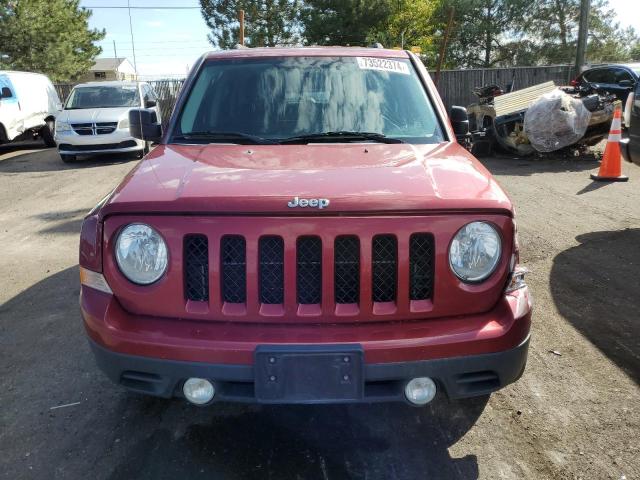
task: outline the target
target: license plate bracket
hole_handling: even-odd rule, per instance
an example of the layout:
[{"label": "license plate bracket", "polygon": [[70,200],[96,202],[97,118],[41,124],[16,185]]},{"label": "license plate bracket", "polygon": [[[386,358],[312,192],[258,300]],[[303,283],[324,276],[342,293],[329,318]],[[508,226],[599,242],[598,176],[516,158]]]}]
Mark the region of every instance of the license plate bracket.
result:
[{"label": "license plate bracket", "polygon": [[265,345],[257,347],[254,354],[255,392],[257,401],[263,403],[325,403],[357,401],[362,399],[364,386],[363,363],[363,351],[361,345],[344,345],[328,346],[324,345],[292,346],[277,346]]}]

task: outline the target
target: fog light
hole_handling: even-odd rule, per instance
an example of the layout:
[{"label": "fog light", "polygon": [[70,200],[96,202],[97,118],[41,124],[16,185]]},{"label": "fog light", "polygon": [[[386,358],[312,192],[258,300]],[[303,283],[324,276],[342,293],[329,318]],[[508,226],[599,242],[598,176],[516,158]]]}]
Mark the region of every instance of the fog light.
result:
[{"label": "fog light", "polygon": [[183,385],[183,392],[187,400],[194,404],[201,405],[208,403],[212,400],[215,394],[215,389],[212,383],[206,379],[194,378],[188,378]]},{"label": "fog light", "polygon": [[405,396],[409,402],[415,405],[424,405],[432,401],[436,393],[436,386],[433,380],[427,377],[421,377],[412,379],[408,382],[405,388]]}]

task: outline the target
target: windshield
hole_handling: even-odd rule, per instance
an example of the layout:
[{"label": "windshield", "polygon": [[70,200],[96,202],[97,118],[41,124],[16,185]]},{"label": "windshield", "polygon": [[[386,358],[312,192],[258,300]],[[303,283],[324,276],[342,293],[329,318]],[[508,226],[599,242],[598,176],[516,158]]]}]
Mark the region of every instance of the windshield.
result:
[{"label": "windshield", "polygon": [[443,135],[432,105],[418,76],[409,60],[353,57],[287,57],[225,60],[211,61],[203,67],[191,91],[180,116],[174,137],[178,138],[204,132],[215,133],[234,132],[276,141],[340,131],[344,136],[331,141],[352,141],[343,132],[364,132],[383,135],[412,143],[435,143],[443,141]]},{"label": "windshield", "polygon": [[103,108],[134,107],[140,106],[140,99],[137,86],[133,85],[125,85],[121,86],[89,86],[76,88],[72,91],[64,109],[80,109]]}]

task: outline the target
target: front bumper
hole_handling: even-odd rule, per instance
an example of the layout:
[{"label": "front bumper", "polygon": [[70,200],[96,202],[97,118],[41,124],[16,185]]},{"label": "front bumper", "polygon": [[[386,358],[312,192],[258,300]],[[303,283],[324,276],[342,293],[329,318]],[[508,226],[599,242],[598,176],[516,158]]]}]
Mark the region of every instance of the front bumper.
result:
[{"label": "front bumper", "polygon": [[[439,390],[443,390],[450,399],[456,399],[489,394],[519,379],[525,368],[530,337],[528,336],[523,342],[514,348],[503,352],[410,362],[368,364],[364,365],[364,385],[362,397],[356,401],[350,400],[342,403],[406,401],[403,394],[406,382],[415,377],[431,377],[436,383]],[[89,340],[99,368],[114,382],[135,392],[167,398],[182,397],[182,385],[186,379],[192,377],[210,379],[217,389],[214,401],[257,402],[254,386],[254,368],[250,365],[210,364],[167,360],[120,354],[106,349]],[[295,403],[330,403],[325,401],[309,400]]]},{"label": "front bumper", "polygon": [[518,380],[526,363],[531,317],[531,300],[526,287],[504,296],[492,311],[482,314],[459,317],[384,324],[316,325],[261,325],[227,322],[206,322],[138,316],[125,312],[115,297],[83,286],[81,292],[81,304],[84,321],[99,367],[115,382],[133,391],[164,397],[181,396],[182,383],[189,377],[209,378],[216,384],[216,400],[255,402],[253,358],[256,349],[264,345],[306,346],[359,346],[364,353],[363,396],[357,401],[401,401],[407,380],[424,375],[433,378],[450,399],[488,394]]},{"label": "front bumper", "polygon": [[79,135],[73,131],[69,132],[56,132],[55,139],[60,154],[75,155],[86,154],[117,153],[136,152],[141,151],[144,147],[144,142],[138,139],[131,137],[128,130],[117,130],[110,134],[90,135]]}]

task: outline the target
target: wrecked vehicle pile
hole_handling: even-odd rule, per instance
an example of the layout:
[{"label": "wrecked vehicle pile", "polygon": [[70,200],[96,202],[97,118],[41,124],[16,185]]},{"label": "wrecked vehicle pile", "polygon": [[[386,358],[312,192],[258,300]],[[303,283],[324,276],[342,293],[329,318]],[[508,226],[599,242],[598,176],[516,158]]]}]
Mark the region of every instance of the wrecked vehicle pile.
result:
[{"label": "wrecked vehicle pile", "polygon": [[530,155],[536,152],[546,153],[569,147],[579,148],[595,145],[607,135],[617,100],[615,95],[598,93],[591,86],[558,87],[551,81],[505,94],[497,85],[489,85],[473,89],[479,100],[468,107],[469,124],[472,137],[472,152],[476,155],[488,155],[496,148],[522,156]]}]

